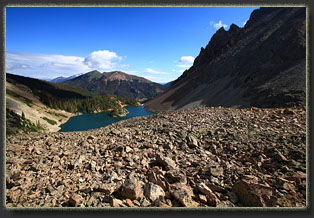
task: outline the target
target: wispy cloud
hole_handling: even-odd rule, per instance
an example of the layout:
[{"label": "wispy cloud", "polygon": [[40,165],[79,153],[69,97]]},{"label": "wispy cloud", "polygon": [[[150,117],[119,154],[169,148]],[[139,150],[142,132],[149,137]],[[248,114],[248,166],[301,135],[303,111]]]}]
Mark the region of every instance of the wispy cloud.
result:
[{"label": "wispy cloud", "polygon": [[213,21],[210,22],[210,25],[214,27],[216,29],[218,29],[222,27],[226,28],[229,26],[225,24],[224,25],[220,19],[218,23],[216,23]]},{"label": "wispy cloud", "polygon": [[178,73],[182,73],[186,70],[180,70],[172,69],[172,72]]},{"label": "wispy cloud", "polygon": [[30,53],[20,52],[6,52],[6,72],[37,78],[53,78],[59,76],[70,76],[74,74],[79,73],[86,72],[90,70],[88,66],[84,64],[84,58],[76,56],[53,55],[41,54]]},{"label": "wispy cloud", "polygon": [[172,78],[167,77],[163,77],[151,76],[142,76],[145,78],[152,81],[159,83],[166,83],[171,81],[175,79],[176,78],[170,77]]},{"label": "wispy cloud", "polygon": [[128,64],[121,64],[120,67],[123,68],[127,68],[131,66]]},{"label": "wispy cloud", "polygon": [[70,76],[79,73],[85,73],[92,70],[97,70],[101,71],[108,70],[112,70],[120,67],[122,68],[130,66],[126,64],[120,64],[120,60],[124,59],[114,52],[106,50],[98,50],[90,53],[87,57],[71,56],[60,55],[50,54],[41,54],[22,52],[6,52],[6,71],[10,73],[32,77],[37,78],[54,78],[60,76]]},{"label": "wispy cloud", "polygon": [[144,72],[147,73],[151,74],[155,74],[164,75],[169,73],[165,72],[156,71],[150,68],[146,68]]}]

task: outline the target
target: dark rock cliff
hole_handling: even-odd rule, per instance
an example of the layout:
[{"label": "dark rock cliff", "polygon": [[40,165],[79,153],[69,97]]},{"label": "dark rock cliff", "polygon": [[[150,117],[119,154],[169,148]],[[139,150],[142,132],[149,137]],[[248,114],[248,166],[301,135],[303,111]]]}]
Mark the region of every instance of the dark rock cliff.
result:
[{"label": "dark rock cliff", "polygon": [[283,7],[285,8],[261,8],[253,11],[246,25],[241,29],[233,23],[227,32],[223,27],[219,29],[212,37],[206,48],[201,48],[200,54],[196,57],[192,67],[181,75],[166,92],[145,104],[145,108],[156,111],[171,110],[186,108],[192,108],[200,106],[247,107],[281,107],[304,106],[306,99],[306,9],[301,7],[295,8]]}]

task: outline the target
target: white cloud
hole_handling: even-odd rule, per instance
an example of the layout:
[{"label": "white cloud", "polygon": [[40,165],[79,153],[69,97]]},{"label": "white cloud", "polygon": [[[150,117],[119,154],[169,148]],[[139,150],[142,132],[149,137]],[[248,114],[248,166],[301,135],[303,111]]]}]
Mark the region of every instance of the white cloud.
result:
[{"label": "white cloud", "polygon": [[124,71],[125,73],[130,74],[137,74],[139,72],[135,70],[127,70],[129,71]]},{"label": "white cloud", "polygon": [[187,64],[192,64],[194,60],[195,59],[191,56],[182,56],[179,60],[180,63]]},{"label": "white cloud", "polygon": [[7,70],[23,69],[29,69],[32,67],[27,64],[24,64],[11,62],[7,62]]},{"label": "white cloud", "polygon": [[61,76],[65,77],[80,73],[84,73],[88,72],[92,70],[97,70],[101,71],[106,70],[111,70],[115,69],[119,67],[125,68],[130,66],[127,64],[118,64],[123,59],[115,53],[107,50],[100,51],[95,51],[89,54],[86,58],[77,56],[71,56],[48,54],[41,54],[22,52],[6,52],[6,69],[8,73],[10,73],[36,78],[48,78],[52,79]]},{"label": "white cloud", "polygon": [[180,64],[175,66],[182,68],[188,68],[192,66],[190,65],[184,64]]},{"label": "white cloud", "polygon": [[159,74],[159,75],[161,74],[164,75],[169,73],[165,72],[156,71],[150,68],[146,68],[145,71],[145,73],[154,74]]},{"label": "white cloud", "polygon": [[115,61],[121,61],[122,59],[123,58],[119,56],[114,52],[113,52],[106,50],[98,50],[100,51],[95,51],[93,52],[88,56],[84,59],[84,64],[91,68],[105,70],[110,70],[116,67],[117,66],[117,62]]},{"label": "white cloud", "polygon": [[87,72],[91,69],[83,63],[84,59],[85,58],[74,56],[54,55],[40,54],[20,52],[6,52],[6,69],[8,73],[10,73],[32,77],[37,78],[54,78],[58,76],[70,76],[74,74],[79,73]]},{"label": "white cloud", "polygon": [[172,72],[181,73],[182,73],[186,70],[180,70],[172,69]]},{"label": "white cloud", "polygon": [[152,80],[160,79],[160,77],[152,76],[142,76],[147,79]]},{"label": "white cloud", "polygon": [[222,27],[227,28],[228,25],[222,23],[221,19],[218,23],[216,23],[212,21],[211,20],[210,25],[214,27],[216,29],[218,29]]},{"label": "white cloud", "polygon": [[[158,71],[151,68],[146,68],[145,70],[139,71],[134,69],[130,69],[130,65],[124,62],[125,58],[124,56],[119,56],[116,52],[105,50],[97,51],[92,52],[86,57],[72,56],[49,54],[39,54],[23,52],[6,52],[6,69],[8,73],[11,73],[24,76],[41,79],[52,79],[61,76],[68,77],[76,74],[90,72],[88,71],[96,70],[103,71],[110,70],[129,69],[127,70],[122,70],[129,74],[141,76],[155,82],[168,82],[177,78],[178,74],[184,72],[179,69],[175,71],[165,72]],[[194,59],[190,56],[183,56],[175,62],[180,65],[188,65],[192,63]]]},{"label": "white cloud", "polygon": [[177,61],[175,62],[180,63],[175,66],[182,68],[190,68],[192,65],[194,61],[194,58],[191,56],[183,56]]}]

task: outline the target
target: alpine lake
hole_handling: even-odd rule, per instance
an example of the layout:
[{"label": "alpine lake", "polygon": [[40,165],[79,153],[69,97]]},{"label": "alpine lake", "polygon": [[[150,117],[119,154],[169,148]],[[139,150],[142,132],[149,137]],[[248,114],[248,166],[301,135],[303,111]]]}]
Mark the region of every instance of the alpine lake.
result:
[{"label": "alpine lake", "polygon": [[107,112],[96,113],[92,114],[86,113],[82,113],[82,115],[72,117],[65,123],[61,125],[60,126],[61,130],[60,128],[59,132],[82,131],[92,129],[104,127],[111,124],[119,121],[128,119],[133,117],[137,117],[150,115],[154,113],[143,108],[143,106],[127,106],[125,107],[129,112],[126,116],[122,117],[114,117],[110,116]]}]

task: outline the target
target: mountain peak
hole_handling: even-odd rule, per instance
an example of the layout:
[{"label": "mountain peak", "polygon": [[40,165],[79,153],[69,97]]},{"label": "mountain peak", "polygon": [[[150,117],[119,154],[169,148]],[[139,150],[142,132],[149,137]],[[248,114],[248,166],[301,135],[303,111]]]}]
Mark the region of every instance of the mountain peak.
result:
[{"label": "mountain peak", "polygon": [[[101,72],[97,70],[92,70],[94,71],[90,71],[84,74],[95,75],[101,75],[102,73]],[[83,73],[82,75],[84,75]]]},{"label": "mountain peak", "polygon": [[65,81],[65,83],[82,88],[94,93],[101,94],[110,94],[137,99],[138,101],[150,99],[158,94],[158,93],[163,92],[167,89],[167,87],[150,81],[144,78],[136,76],[130,75],[121,71],[117,71],[105,72],[101,73],[96,70],[94,70],[73,79]]},{"label": "mountain peak", "polygon": [[240,26],[239,28],[236,24],[231,24],[230,29],[229,27],[229,32],[236,32],[240,30]]},{"label": "mountain peak", "polygon": [[306,11],[304,7],[280,8],[263,8],[253,11],[244,29],[232,24],[228,32],[222,27],[213,35],[205,49],[201,49],[200,53],[195,59],[192,67],[181,75],[166,92],[145,104],[146,108],[153,111],[160,111],[193,108],[201,106],[208,106],[215,107],[219,106],[228,107],[282,107],[305,106],[306,57],[305,30]]},{"label": "mountain peak", "polygon": [[107,79],[112,81],[113,80],[131,80],[131,76],[124,73],[120,71],[115,71],[111,72],[111,74]]}]

